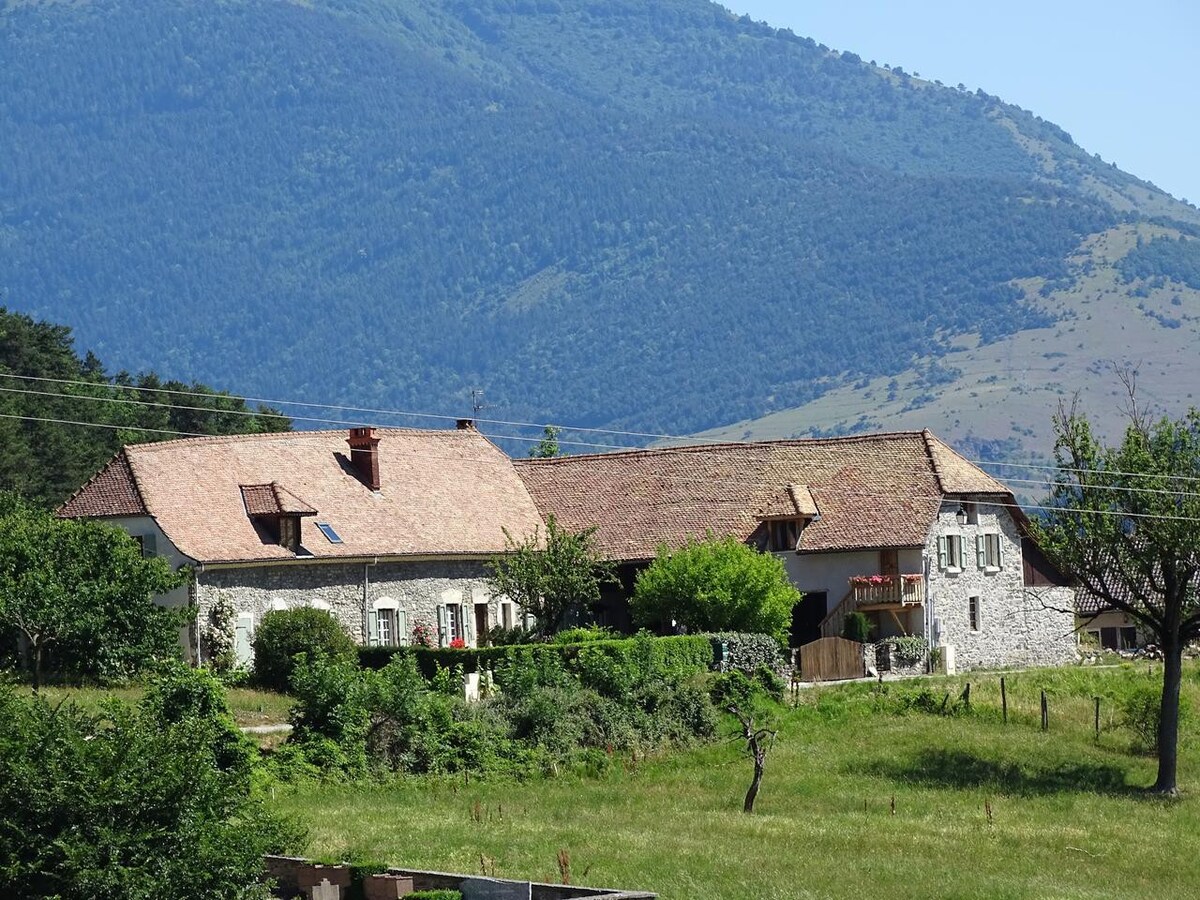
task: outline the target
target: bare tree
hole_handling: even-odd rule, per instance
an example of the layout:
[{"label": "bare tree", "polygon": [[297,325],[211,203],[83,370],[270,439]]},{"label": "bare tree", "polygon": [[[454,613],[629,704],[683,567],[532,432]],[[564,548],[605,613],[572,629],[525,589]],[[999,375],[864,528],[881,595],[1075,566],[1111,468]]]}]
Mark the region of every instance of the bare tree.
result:
[{"label": "bare tree", "polygon": [[759,790],[764,772],[767,753],[772,746],[777,735],[777,731],[764,728],[756,728],[752,715],[744,714],[735,704],[727,707],[728,711],[736,717],[742,726],[743,736],[747,742],[747,750],[752,757],[754,765],[753,779],[745,797],[743,811],[751,814]]}]

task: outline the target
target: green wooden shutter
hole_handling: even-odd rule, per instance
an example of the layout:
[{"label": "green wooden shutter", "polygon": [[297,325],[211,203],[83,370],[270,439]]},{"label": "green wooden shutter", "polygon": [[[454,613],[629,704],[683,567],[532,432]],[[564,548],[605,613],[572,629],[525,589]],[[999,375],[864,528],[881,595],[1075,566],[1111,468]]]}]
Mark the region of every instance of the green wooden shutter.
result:
[{"label": "green wooden shutter", "polygon": [[438,636],[439,646],[444,647],[448,646],[449,641],[448,632],[448,611],[447,606],[440,603],[437,607],[437,614]]},{"label": "green wooden shutter", "polygon": [[994,536],[996,553],[996,564],[999,568],[1003,568],[1004,564],[1003,555],[1003,545],[1000,533]]},{"label": "green wooden shutter", "polygon": [[396,612],[396,623],[397,633],[395,643],[399,646],[408,646],[411,642],[411,636],[409,629],[406,609],[398,609]]},{"label": "green wooden shutter", "polygon": [[948,566],[948,541],[945,535],[938,536],[938,568],[945,570]]},{"label": "green wooden shutter", "polygon": [[367,634],[369,646],[377,646],[379,642],[378,615],[378,611],[372,609],[367,612]]},{"label": "green wooden shutter", "polygon": [[983,534],[976,535],[977,564],[980,569],[986,568],[987,563],[987,536]]}]

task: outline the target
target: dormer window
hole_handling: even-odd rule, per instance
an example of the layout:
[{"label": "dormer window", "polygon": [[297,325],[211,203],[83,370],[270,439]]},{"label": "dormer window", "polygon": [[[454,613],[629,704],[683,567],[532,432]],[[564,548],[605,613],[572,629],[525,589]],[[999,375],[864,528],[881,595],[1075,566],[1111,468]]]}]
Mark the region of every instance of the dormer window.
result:
[{"label": "dormer window", "polygon": [[765,549],[769,552],[797,551],[801,534],[808,523],[820,515],[815,500],[807,487],[800,484],[787,484],[757,513],[765,536]]},{"label": "dormer window", "polygon": [[799,519],[774,519],[766,521],[768,539],[767,544],[767,550],[774,552],[793,551],[797,549],[799,537],[804,523]]},{"label": "dormer window", "polygon": [[282,547],[296,553],[301,549],[301,520],[305,517],[316,517],[317,511],[277,482],[264,484],[244,485],[240,487],[247,514],[255,524],[261,527]]}]

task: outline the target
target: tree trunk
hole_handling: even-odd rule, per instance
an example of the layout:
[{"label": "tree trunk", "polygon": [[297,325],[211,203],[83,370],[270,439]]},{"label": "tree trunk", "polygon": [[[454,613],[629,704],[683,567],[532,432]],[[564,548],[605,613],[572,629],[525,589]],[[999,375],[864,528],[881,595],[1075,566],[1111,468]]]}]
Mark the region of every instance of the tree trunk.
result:
[{"label": "tree trunk", "polygon": [[744,813],[752,813],[755,800],[759,790],[764,771],[765,757],[765,752],[756,749],[754,752],[754,772],[752,781],[744,801]]},{"label": "tree trunk", "polygon": [[43,657],[43,645],[39,642],[34,644],[32,649],[33,663],[32,672],[33,686],[33,690],[36,694],[40,690],[41,682],[41,676]]},{"label": "tree trunk", "polygon": [[1182,668],[1182,643],[1178,636],[1163,634],[1164,672],[1163,689],[1158,730],[1158,773],[1152,792],[1169,796],[1177,796],[1177,773],[1179,706]]}]

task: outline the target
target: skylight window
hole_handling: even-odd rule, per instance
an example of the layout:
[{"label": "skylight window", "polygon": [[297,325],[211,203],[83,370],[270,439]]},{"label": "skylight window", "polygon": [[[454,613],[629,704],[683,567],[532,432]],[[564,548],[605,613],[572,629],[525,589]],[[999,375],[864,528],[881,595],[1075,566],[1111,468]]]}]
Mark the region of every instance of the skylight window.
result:
[{"label": "skylight window", "polygon": [[321,522],[316,522],[317,526],[324,536],[333,544],[339,544],[343,543],[342,539],[335,530],[329,523]]}]

